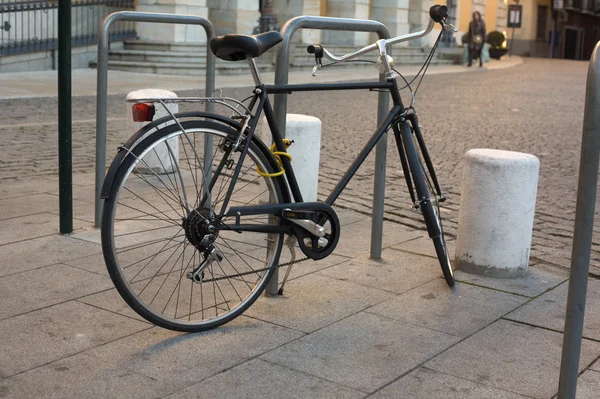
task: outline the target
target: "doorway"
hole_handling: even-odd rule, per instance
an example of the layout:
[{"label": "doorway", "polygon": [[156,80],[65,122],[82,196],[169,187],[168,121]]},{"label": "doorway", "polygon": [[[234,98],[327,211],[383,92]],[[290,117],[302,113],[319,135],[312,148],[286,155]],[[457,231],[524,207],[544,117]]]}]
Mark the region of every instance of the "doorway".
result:
[{"label": "doorway", "polygon": [[564,31],[563,52],[563,59],[582,60],[583,45],[584,33],[583,29],[572,27],[565,27]]}]

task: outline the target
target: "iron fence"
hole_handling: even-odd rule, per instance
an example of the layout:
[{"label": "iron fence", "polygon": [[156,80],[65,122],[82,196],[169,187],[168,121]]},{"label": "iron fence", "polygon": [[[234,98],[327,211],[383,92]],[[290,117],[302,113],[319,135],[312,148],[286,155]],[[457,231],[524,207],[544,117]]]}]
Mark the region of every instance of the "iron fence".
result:
[{"label": "iron fence", "polygon": [[[20,54],[42,51],[57,50],[58,24],[58,0],[36,0],[14,1],[0,0],[0,56]],[[72,47],[89,45],[97,43],[98,28],[106,16],[116,11],[133,10],[135,6],[135,0],[72,0]],[[122,21],[112,26],[109,35],[109,41],[118,41],[136,37],[134,22]]]}]

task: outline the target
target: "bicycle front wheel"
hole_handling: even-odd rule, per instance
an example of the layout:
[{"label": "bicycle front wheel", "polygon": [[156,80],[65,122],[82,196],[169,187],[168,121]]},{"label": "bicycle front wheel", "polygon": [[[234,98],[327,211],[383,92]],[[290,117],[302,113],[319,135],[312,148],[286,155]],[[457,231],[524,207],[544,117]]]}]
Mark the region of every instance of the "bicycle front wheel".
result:
[{"label": "bicycle front wheel", "polygon": [[[225,227],[235,219],[218,216],[223,207],[283,202],[279,179],[260,175],[256,169],[272,173],[276,164],[267,149],[256,139],[251,142],[244,160],[239,157],[243,146],[235,147],[239,132],[220,123],[194,120],[183,122],[184,131],[174,124],[159,129],[133,148],[116,172],[112,193],[105,201],[102,224],[102,241],[105,260],[110,275],[119,293],[136,312],[149,321],[164,328],[188,332],[202,331],[222,325],[241,314],[259,297],[277,265],[283,242],[283,234],[248,232],[238,233]],[[240,217],[240,224],[279,224],[278,218],[259,215]],[[233,175],[241,160],[242,165],[227,206],[225,200]],[[205,153],[205,143],[209,143],[212,137],[212,151]]]},{"label": "bicycle front wheel", "polygon": [[437,257],[443,273],[446,283],[452,288],[455,284],[454,276],[444,236],[438,201],[434,194],[433,186],[424,166],[423,156],[417,151],[418,143],[415,143],[411,129],[406,121],[400,127],[401,138],[415,187],[417,195],[418,206],[422,213],[427,229],[429,236],[433,241]]}]

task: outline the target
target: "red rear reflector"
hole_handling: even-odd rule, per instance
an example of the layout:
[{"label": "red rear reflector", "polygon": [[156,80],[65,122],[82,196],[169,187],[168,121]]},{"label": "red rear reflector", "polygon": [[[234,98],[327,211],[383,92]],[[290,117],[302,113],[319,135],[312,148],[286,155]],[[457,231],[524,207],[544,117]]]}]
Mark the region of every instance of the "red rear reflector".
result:
[{"label": "red rear reflector", "polygon": [[132,108],[133,121],[138,122],[147,122],[152,121],[155,114],[155,106],[151,103],[135,103]]}]

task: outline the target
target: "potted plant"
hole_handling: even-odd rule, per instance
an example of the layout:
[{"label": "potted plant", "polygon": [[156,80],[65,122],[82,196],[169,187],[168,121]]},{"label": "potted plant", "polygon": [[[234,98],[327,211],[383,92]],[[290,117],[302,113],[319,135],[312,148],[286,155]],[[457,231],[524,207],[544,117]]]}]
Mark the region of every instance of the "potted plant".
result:
[{"label": "potted plant", "polygon": [[505,37],[503,33],[498,31],[493,31],[488,34],[487,42],[490,46],[489,51],[490,57],[499,60],[504,55],[509,51],[506,47],[502,47],[505,41]]}]

